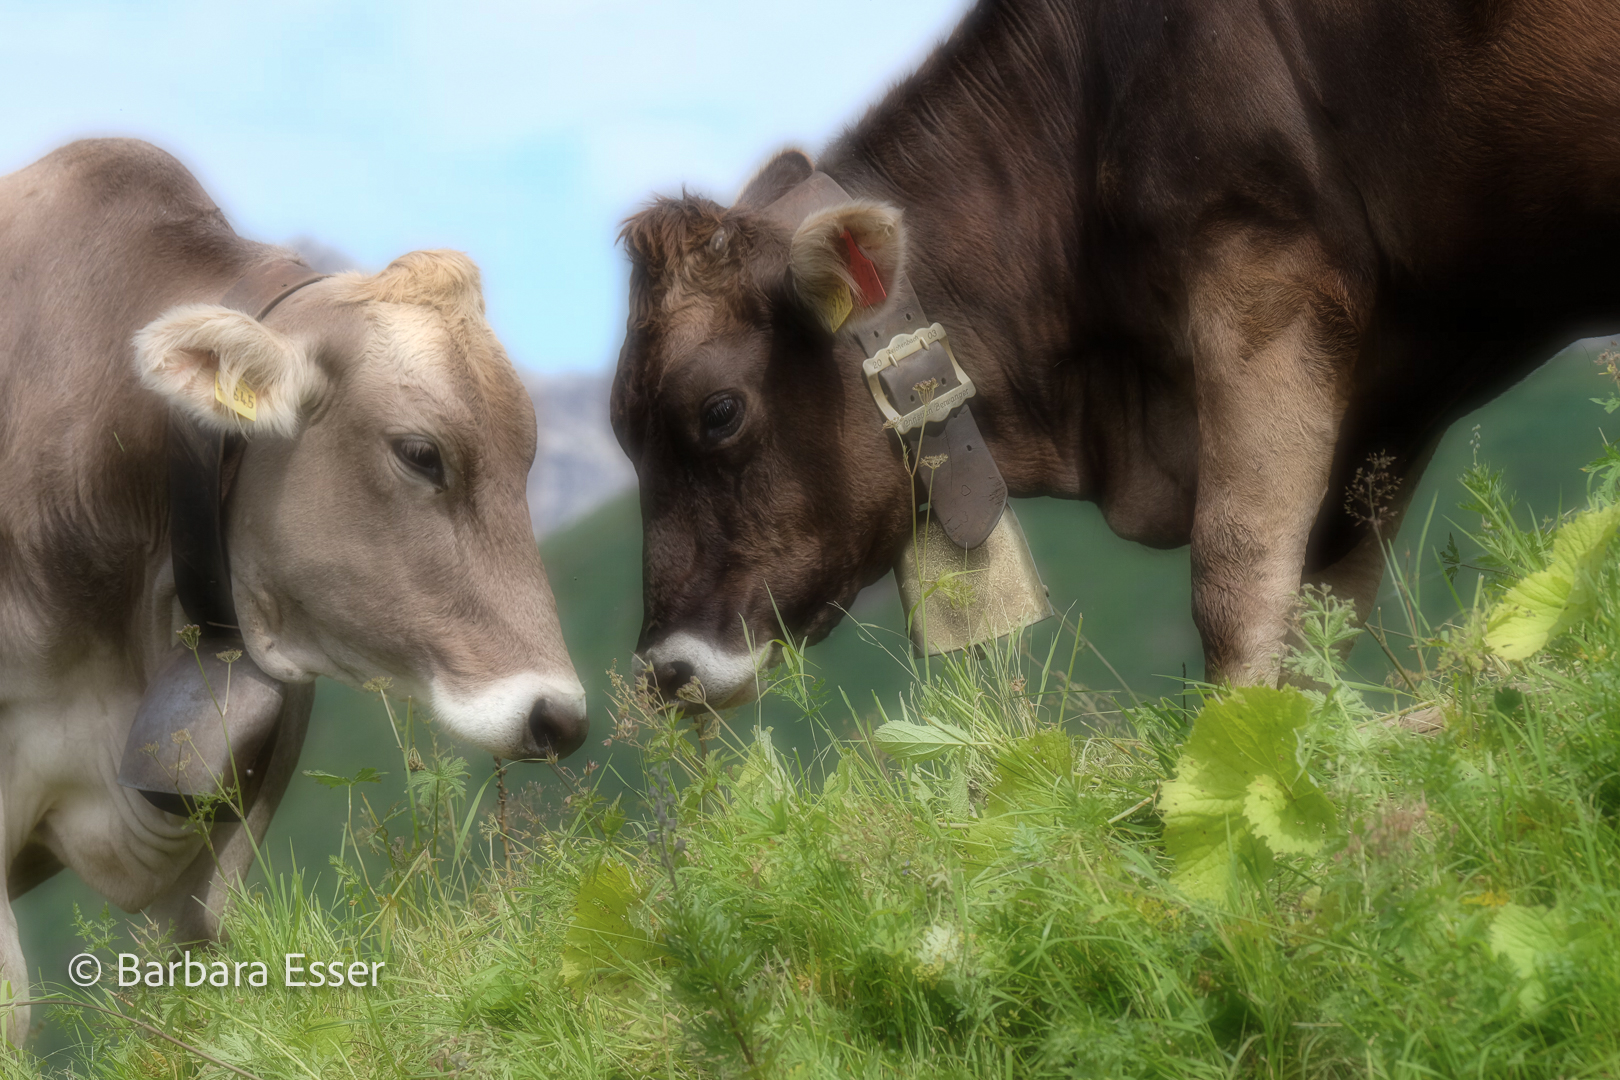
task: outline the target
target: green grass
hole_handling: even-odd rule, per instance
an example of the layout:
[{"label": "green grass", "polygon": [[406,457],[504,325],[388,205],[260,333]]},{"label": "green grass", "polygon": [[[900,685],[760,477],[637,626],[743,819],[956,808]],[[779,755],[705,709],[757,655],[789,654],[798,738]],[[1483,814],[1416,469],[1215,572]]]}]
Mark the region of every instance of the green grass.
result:
[{"label": "green grass", "polygon": [[[1294,673],[1312,688],[1255,695],[1178,694],[1120,707],[1070,678],[1080,642],[1033,636],[941,663],[876,696],[825,685],[792,649],[760,708],[693,723],[618,689],[609,768],[572,773],[489,806],[478,771],[413,723],[417,757],[398,757],[385,781],[329,789],[341,855],[312,882],[281,863],[232,910],[225,959],[279,961],[284,952],[386,961],[388,977],[377,990],[143,989],[80,995],[260,1077],[1431,1077],[1589,1077],[1620,1071],[1620,550],[1594,529],[1574,554],[1563,518],[1515,508],[1499,475],[1470,461],[1462,482],[1474,509],[1409,540],[1414,556],[1394,554],[1394,589],[1382,625],[1402,672],[1362,676],[1338,652],[1357,636],[1333,597],[1303,597]],[[127,1077],[225,1076],[193,1053],[101,1013],[63,1009],[76,1017],[79,1075]],[[1512,621],[1510,585],[1566,577],[1541,621],[1555,630],[1524,661],[1492,652],[1530,632]],[[1596,507],[1612,503],[1620,454],[1592,472]],[[897,667],[883,630],[854,645]],[[1478,571],[1445,563],[1452,538]],[[363,723],[386,726],[375,698]]]}]

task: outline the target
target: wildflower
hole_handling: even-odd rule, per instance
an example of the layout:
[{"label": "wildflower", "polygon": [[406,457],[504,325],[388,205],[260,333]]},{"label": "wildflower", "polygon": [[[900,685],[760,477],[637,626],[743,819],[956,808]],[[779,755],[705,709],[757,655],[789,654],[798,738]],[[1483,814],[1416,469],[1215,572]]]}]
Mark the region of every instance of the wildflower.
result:
[{"label": "wildflower", "polygon": [[1620,385],[1620,349],[1615,348],[1615,342],[1610,342],[1611,348],[1604,350],[1598,357],[1595,362],[1607,376]]},{"label": "wildflower", "polygon": [[1356,522],[1369,526],[1379,533],[1394,520],[1394,501],[1402,482],[1389,470],[1396,460],[1392,455],[1380,452],[1369,456],[1366,465],[1358,468],[1346,492],[1344,507],[1346,513]]}]

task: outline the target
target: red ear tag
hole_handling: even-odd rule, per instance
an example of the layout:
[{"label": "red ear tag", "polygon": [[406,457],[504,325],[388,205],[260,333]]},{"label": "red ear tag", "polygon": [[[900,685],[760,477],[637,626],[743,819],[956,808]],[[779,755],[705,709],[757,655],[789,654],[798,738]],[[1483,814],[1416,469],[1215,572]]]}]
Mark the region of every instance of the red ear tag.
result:
[{"label": "red ear tag", "polygon": [[885,299],[887,295],[873,263],[855,242],[849,230],[845,229],[842,234],[846,252],[846,262],[858,289],[860,306],[864,307],[873,305]]}]

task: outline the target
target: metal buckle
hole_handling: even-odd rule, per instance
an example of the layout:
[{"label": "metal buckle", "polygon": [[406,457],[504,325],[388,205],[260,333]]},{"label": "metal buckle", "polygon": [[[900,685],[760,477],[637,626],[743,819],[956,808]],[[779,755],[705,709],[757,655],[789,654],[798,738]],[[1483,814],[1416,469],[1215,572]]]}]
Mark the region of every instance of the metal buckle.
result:
[{"label": "metal buckle", "polygon": [[[886,419],[885,428],[892,428],[902,435],[921,427],[929,420],[941,420],[976,393],[973,382],[960,366],[951,350],[947,334],[940,323],[936,322],[913,333],[896,335],[888,345],[863,362],[863,368],[874,400]],[[879,381],[880,372],[935,344],[943,346],[958,384],[904,416],[891,404]]]}]

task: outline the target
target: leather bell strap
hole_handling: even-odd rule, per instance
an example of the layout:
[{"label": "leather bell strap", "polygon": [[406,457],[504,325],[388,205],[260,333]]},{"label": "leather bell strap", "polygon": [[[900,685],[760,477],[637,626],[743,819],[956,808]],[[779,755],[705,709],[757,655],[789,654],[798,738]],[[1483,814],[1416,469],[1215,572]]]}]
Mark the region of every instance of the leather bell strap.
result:
[{"label": "leather bell strap", "polygon": [[[209,430],[171,410],[168,450],[171,558],[177,596],[187,619],[202,630],[194,657],[181,651],[150,681],[133,721],[119,769],[118,781],[164,811],[183,816],[201,813],[218,821],[237,820],[237,804],[219,799],[226,787],[237,786],[241,807],[253,805],[273,752],[285,690],[246,656],[231,592],[228,554],[224,538],[223,505],[231,473],[245,440]],[[221,304],[261,320],[290,294],[324,276],[298,261],[278,259],[259,264],[231,285],[221,299]]]},{"label": "leather bell strap", "polygon": [[[899,435],[919,465],[917,475],[931,516],[941,524],[952,543],[966,549],[977,549],[988,539],[1002,515],[1007,499],[1007,487],[980,433],[969,404],[964,402],[938,421],[931,421],[911,435]],[[917,386],[935,380],[934,398],[961,384],[943,343],[921,349],[878,375],[885,392],[900,413],[909,413],[924,404]],[[903,268],[898,275],[878,323],[865,322],[853,316],[844,332],[859,345],[863,357],[871,357],[898,336],[916,332],[931,325]],[[764,216],[792,231],[815,212],[851,201],[849,194],[827,174],[817,171],[764,209]]]},{"label": "leather bell strap", "polygon": [[[169,472],[171,552],[178,598],[187,618],[201,628],[205,636],[235,633],[239,626],[232,596],[222,517],[226,466],[243,448],[242,437],[203,429],[199,424],[170,411]],[[294,292],[327,276],[296,260],[278,259],[257,265],[232,284],[219,303],[260,320]]]}]

